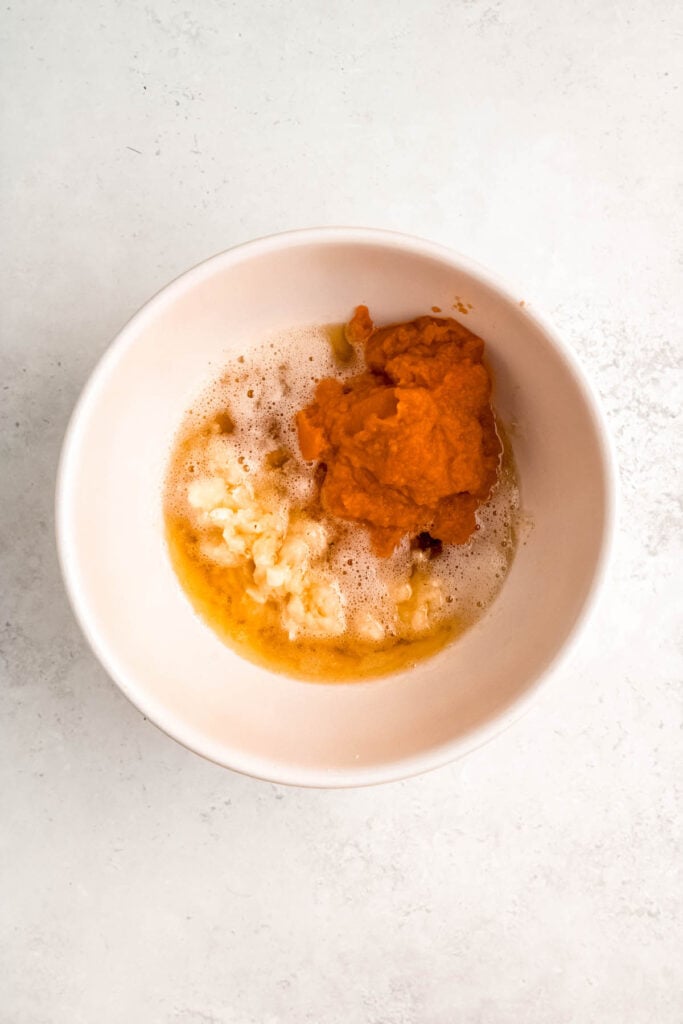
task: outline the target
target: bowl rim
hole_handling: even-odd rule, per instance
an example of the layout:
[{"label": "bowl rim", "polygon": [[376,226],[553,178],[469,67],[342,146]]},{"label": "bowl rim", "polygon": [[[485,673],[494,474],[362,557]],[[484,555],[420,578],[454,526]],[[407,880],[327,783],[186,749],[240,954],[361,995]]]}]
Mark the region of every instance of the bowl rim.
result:
[{"label": "bowl rim", "polygon": [[202,743],[202,735],[166,711],[118,666],[116,657],[90,617],[88,603],[76,577],[68,520],[69,494],[78,459],[79,441],[87,414],[115,364],[123,357],[148,319],[153,319],[182,293],[213,272],[266,253],[304,245],[341,243],[382,246],[440,260],[480,281],[513,305],[520,305],[519,291],[477,262],[448,247],[410,234],[375,228],[332,226],[296,229],[242,242],[203,260],[161,288],[137,310],[109,344],[88,377],[70,417],[60,452],[55,491],[55,526],[58,558],[67,596],[76,619],[96,658],[124,695],[147,720],[183,746],[206,759],[244,775],[273,783],[311,788],[353,788],[399,781],[442,766],[474,751],[508,729],[530,709],[540,692],[572,657],[583,636],[610,571],[614,554],[618,499],[618,477],[614,445],[600,401],[573,349],[564,341],[547,320],[524,302],[522,311],[556,349],[577,384],[593,422],[605,480],[605,513],[600,549],[585,600],[563,644],[517,699],[488,721],[462,736],[407,758],[389,759],[377,765],[345,768],[341,770],[316,769],[248,755],[225,744]]}]

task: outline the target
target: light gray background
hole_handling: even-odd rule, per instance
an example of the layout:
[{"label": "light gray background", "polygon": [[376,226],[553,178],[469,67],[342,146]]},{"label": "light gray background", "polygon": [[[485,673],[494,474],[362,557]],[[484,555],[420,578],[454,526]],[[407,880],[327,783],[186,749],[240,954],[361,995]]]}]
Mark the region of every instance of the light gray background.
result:
[{"label": "light gray background", "polygon": [[[2,339],[2,730],[0,754],[0,1021],[4,1024],[528,1024],[678,1022],[682,1019],[681,660],[675,646],[681,438],[675,419],[680,403],[682,256],[683,7],[668,0],[373,2],[17,2],[3,7],[2,232],[6,260],[0,283]],[[582,359],[605,403],[620,455],[623,504],[614,575],[580,651],[523,722],[464,762],[405,783],[357,792],[297,792],[246,779],[203,762],[157,732],[125,701],[86,648],[62,593],[53,544],[52,497],[57,455],[70,408],[94,363],[122,324],[159,287],[197,261],[236,242],[287,228],[331,223],[373,225],[416,233],[453,246],[516,282],[521,294],[550,316]]]}]

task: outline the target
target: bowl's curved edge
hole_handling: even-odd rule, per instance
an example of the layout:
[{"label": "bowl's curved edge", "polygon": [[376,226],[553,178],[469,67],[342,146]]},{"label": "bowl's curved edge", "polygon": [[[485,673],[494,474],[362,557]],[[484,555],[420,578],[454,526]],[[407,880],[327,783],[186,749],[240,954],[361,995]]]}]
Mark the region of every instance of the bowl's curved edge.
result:
[{"label": "bowl's curved edge", "polygon": [[441,767],[478,749],[516,723],[536,701],[539,693],[571,658],[581,640],[607,578],[613,558],[618,508],[617,462],[612,439],[601,404],[576,355],[544,317],[526,306],[521,311],[552,340],[578,385],[592,417],[601,454],[605,480],[606,504],[600,552],[586,597],[562,647],[524,692],[490,722],[458,739],[435,748],[424,754],[384,765],[323,772],[284,765],[244,756],[240,751],[231,756],[221,744],[208,744],[132,689],[112,653],[102,639],[79,594],[72,572],[67,510],[70,477],[73,472],[80,425],[111,365],[121,357],[147,318],[153,316],[180,291],[190,287],[211,268],[264,252],[297,244],[348,242],[385,245],[441,259],[481,280],[516,305],[518,293],[488,269],[448,247],[406,234],[380,229],[335,226],[301,229],[267,236],[239,244],[210,257],[175,278],[147,301],[129,320],[101,356],[79,396],[67,426],[58,463],[55,497],[55,526],[58,558],[70,606],[94,654],[129,701],[156,727],[197,755],[244,775],[279,784],[311,788],[354,788],[399,781]]}]

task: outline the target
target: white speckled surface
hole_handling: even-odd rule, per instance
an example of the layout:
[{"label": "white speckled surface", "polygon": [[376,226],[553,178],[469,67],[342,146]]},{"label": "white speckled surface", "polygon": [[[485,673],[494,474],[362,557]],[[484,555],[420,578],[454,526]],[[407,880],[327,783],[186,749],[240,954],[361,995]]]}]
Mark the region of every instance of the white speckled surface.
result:
[{"label": "white speckled surface", "polygon": [[[683,1017],[682,740],[681,658],[675,643],[680,547],[680,387],[683,207],[681,58],[683,9],[669,0],[552,4],[539,0],[436,2],[167,3],[27,1],[3,11],[2,214],[6,266],[0,280],[2,332],[2,618],[0,781],[0,1021],[4,1024],[460,1024],[676,1023]],[[459,249],[519,283],[525,297],[550,316],[583,359],[605,403],[620,455],[624,503],[614,576],[579,653],[522,723],[462,763],[408,782],[354,793],[285,790],[231,774],[194,757],[157,732],[127,703],[90,655],[65,602],[53,550],[51,507],[56,458],[69,411],[91,367],[122,323],[156,289],[201,258],[251,236],[326,222],[366,224],[421,234]]]}]

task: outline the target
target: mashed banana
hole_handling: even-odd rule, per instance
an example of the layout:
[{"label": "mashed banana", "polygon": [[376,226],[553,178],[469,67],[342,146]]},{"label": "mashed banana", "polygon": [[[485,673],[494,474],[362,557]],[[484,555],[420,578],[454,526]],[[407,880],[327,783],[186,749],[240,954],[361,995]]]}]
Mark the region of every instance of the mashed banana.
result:
[{"label": "mashed banana", "polygon": [[282,627],[291,641],[304,637],[331,639],[350,631],[363,640],[378,643],[390,635],[407,637],[429,631],[446,604],[443,585],[436,576],[421,577],[414,571],[422,560],[420,552],[414,552],[402,578],[376,581],[380,608],[359,607],[348,584],[343,589],[330,564],[330,526],[299,508],[292,507],[283,484],[281,467],[270,469],[262,464],[253,480],[239,461],[239,447],[228,439],[211,433],[201,434],[195,442],[193,466],[204,461],[210,470],[187,484],[187,518],[195,534],[198,554],[207,563],[239,573],[246,596],[259,606],[269,605],[276,610]]},{"label": "mashed banana", "polygon": [[[279,609],[283,628],[291,641],[303,634],[316,637],[333,637],[342,634],[346,628],[346,617],[339,585],[324,565],[328,544],[328,532],[325,526],[302,513],[294,516],[277,492],[257,496],[253,484],[246,478],[236,452],[225,451],[219,474],[204,477],[191,483],[188,490],[188,500],[193,512],[197,530],[205,535],[200,544],[201,554],[208,560],[224,567],[241,568],[250,579],[245,592],[258,606],[272,601]],[[214,535],[220,529],[220,540]]]}]

